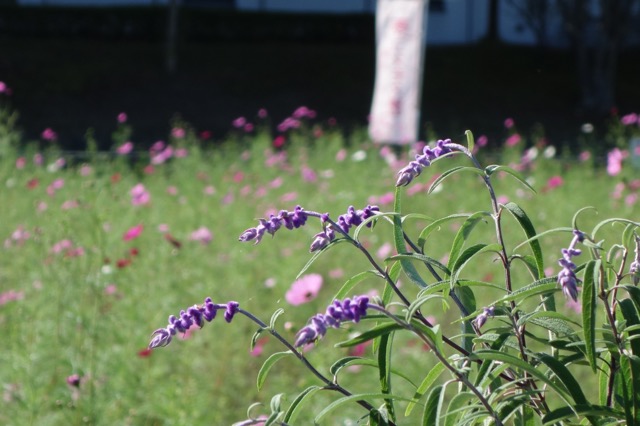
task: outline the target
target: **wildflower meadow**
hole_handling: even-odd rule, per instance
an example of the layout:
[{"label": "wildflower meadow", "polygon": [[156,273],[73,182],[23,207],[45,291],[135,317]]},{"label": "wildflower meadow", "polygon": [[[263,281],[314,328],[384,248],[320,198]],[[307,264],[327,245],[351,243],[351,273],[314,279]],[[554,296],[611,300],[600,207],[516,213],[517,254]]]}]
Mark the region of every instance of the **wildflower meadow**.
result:
[{"label": "wildflower meadow", "polygon": [[233,121],[225,138],[214,140],[176,119],[170,133],[146,146],[131,139],[133,125],[124,112],[115,117],[111,152],[99,152],[90,137],[82,154],[61,151],[54,128],[43,129],[40,141],[22,140],[13,110],[6,103],[0,111],[0,191],[2,203],[0,274],[1,392],[0,423],[8,425],[111,424],[154,425],[219,424],[430,424],[637,424],[640,420],[640,292],[639,181],[627,143],[640,124],[637,114],[616,118],[608,129],[584,129],[576,136],[582,149],[573,153],[538,134],[522,132],[512,118],[505,121],[503,139],[490,141],[477,130],[453,135],[431,135],[427,141],[401,148],[371,144],[364,128],[346,132],[335,119],[319,119],[313,109],[301,106],[288,117],[270,117],[266,108]]}]

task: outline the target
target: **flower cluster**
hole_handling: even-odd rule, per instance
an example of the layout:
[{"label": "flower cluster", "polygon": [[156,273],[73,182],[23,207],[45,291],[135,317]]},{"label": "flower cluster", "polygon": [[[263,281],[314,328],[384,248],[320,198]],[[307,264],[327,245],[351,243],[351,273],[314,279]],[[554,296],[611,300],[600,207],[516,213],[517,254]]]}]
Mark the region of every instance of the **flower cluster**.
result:
[{"label": "flower cluster", "polygon": [[450,139],[445,140],[438,140],[434,149],[426,145],[423,150],[423,154],[415,156],[415,160],[410,162],[410,163],[399,171],[396,186],[406,186],[416,177],[420,175],[424,167],[429,167],[432,161],[441,156],[452,152],[452,150],[448,145],[452,143]]},{"label": "flower cluster", "polygon": [[[334,229],[335,224],[329,219],[329,215],[326,213],[321,214],[313,211],[306,211],[300,206],[296,206],[293,212],[282,210],[276,215],[270,215],[269,219],[261,218],[257,227],[247,229],[239,236],[239,241],[244,242],[255,240],[255,244],[258,244],[262,239],[265,233],[273,235],[283,226],[288,229],[299,228],[305,224],[309,216],[320,218],[323,227],[322,231],[315,235],[309,251],[313,252],[322,249],[335,239],[335,231],[341,230],[347,235],[352,226],[356,226],[362,223],[379,212],[379,207],[375,205],[367,205],[363,210],[357,210],[352,206],[349,207],[346,214],[340,215],[337,222],[338,229]],[[371,228],[371,221],[366,225]]]},{"label": "flower cluster", "polygon": [[559,260],[559,264],[562,268],[558,275],[558,283],[561,285],[563,293],[574,301],[577,301],[577,284],[579,281],[575,273],[576,266],[572,261],[572,257],[576,256],[581,254],[581,250],[575,248],[576,244],[584,241],[585,235],[586,234],[576,229],[573,232],[574,236],[568,248],[562,250],[563,257]]},{"label": "flower cluster", "polygon": [[211,298],[207,297],[202,305],[195,305],[187,309],[180,312],[179,318],[173,315],[168,318],[169,325],[165,328],[156,329],[152,334],[152,339],[147,348],[152,349],[158,347],[167,346],[171,341],[173,336],[179,332],[184,333],[194,324],[202,328],[205,320],[210,323],[216,316],[218,310],[225,310],[224,317],[227,322],[231,322],[234,316],[239,310],[239,302],[231,301],[225,304],[214,304]]},{"label": "flower cluster", "polygon": [[347,321],[359,322],[360,318],[366,315],[366,312],[369,307],[369,298],[366,296],[357,296],[352,299],[347,298],[342,301],[336,300],[332,304],[328,306],[325,314],[318,314],[314,316],[309,320],[307,325],[298,331],[296,335],[295,347],[299,347],[314,342],[325,335],[328,328],[339,328],[342,322]]},{"label": "flower cluster", "polygon": [[491,306],[492,307],[487,307],[483,308],[483,312],[476,317],[473,321],[477,329],[479,329],[484,325],[486,321],[489,317],[493,317],[495,313],[495,307]]}]

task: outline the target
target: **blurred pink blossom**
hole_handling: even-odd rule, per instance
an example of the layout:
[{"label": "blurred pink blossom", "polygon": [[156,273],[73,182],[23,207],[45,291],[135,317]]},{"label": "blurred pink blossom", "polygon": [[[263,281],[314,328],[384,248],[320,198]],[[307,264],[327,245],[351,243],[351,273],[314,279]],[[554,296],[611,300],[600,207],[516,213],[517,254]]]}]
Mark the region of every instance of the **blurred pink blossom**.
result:
[{"label": "blurred pink blossom", "polygon": [[625,204],[630,207],[637,203],[638,198],[638,194],[637,193],[633,193],[628,195],[625,197]]},{"label": "blurred pink blossom", "polygon": [[191,233],[190,240],[195,241],[199,241],[201,244],[206,245],[210,243],[212,239],[213,235],[209,229],[203,226],[196,230]]},{"label": "blurred pink blossom", "polygon": [[36,166],[40,166],[43,164],[44,160],[43,155],[40,153],[36,153],[35,155],[34,153],[33,161]]},{"label": "blurred pink blossom", "polygon": [[508,147],[512,147],[516,145],[522,140],[520,135],[517,133],[515,133],[507,138],[505,142],[505,145]]},{"label": "blurred pink blossom", "polygon": [[125,123],[127,121],[128,117],[126,113],[124,112],[122,112],[117,115],[117,122],[121,124]]},{"label": "blurred pink blossom", "polygon": [[149,203],[151,198],[149,193],[141,182],[132,188],[130,192],[132,205],[145,205]]},{"label": "blurred pink blossom", "polygon": [[247,123],[243,126],[243,130],[247,133],[249,133],[253,131],[254,129],[254,125],[251,123]]},{"label": "blurred pink blossom", "polygon": [[620,121],[623,125],[628,126],[635,124],[638,122],[639,118],[638,114],[634,113],[630,113],[621,117]]},{"label": "blurred pink blossom", "polygon": [[587,161],[591,159],[591,152],[587,150],[583,151],[579,154],[579,161],[583,162]]},{"label": "blurred pink blossom", "polygon": [[333,279],[338,279],[343,277],[344,275],[344,270],[340,268],[336,268],[329,271],[329,277]]},{"label": "blurred pink blossom", "polygon": [[335,158],[337,162],[341,162],[345,160],[346,159],[348,154],[347,153],[346,149],[342,148],[344,149],[340,149],[336,154],[336,156]]},{"label": "blurred pink blossom", "polygon": [[41,136],[43,140],[48,141],[53,141],[57,140],[57,133],[53,130],[50,128],[46,128],[46,129],[42,131]]},{"label": "blurred pink blossom", "polygon": [[233,127],[237,128],[239,129],[244,127],[247,121],[246,122],[246,118],[241,116],[233,120],[232,123]]},{"label": "blurred pink blossom", "polygon": [[6,93],[8,89],[8,88],[5,82],[0,81],[0,93]]},{"label": "blurred pink blossom", "polygon": [[268,113],[266,109],[264,108],[262,108],[258,110],[258,117],[262,119],[265,119],[268,115]]},{"label": "blurred pink blossom", "polygon": [[304,118],[314,118],[316,117],[316,113],[315,111],[310,109],[305,106],[302,106],[298,108],[293,112],[292,117],[297,119]]},{"label": "blurred pink blossom", "polygon": [[393,248],[391,244],[389,242],[385,242],[377,251],[376,254],[379,259],[384,259],[388,257],[392,252]]},{"label": "blurred pink blossom", "polygon": [[173,138],[180,139],[184,138],[186,134],[186,132],[184,128],[176,127],[177,128],[172,128],[171,133],[171,135]]},{"label": "blurred pink blossom", "polygon": [[174,157],[179,158],[183,158],[187,157],[188,153],[188,151],[186,148],[180,147],[181,148],[176,148],[174,151]]},{"label": "blurred pink blossom", "polygon": [[233,203],[234,199],[234,196],[232,192],[229,192],[223,197],[222,202],[223,205],[227,205]]},{"label": "blurred pink blossom", "polygon": [[497,202],[501,204],[505,204],[509,202],[509,198],[507,196],[503,195],[497,197]]},{"label": "blurred pink blossom", "polygon": [[90,175],[91,174],[93,170],[91,166],[87,164],[83,164],[80,168],[79,172],[81,176],[85,177]]},{"label": "blurred pink blossom", "polygon": [[24,169],[24,168],[26,164],[26,159],[23,157],[18,157],[16,160],[16,161],[15,165],[17,169]]},{"label": "blurred pink blossom", "polygon": [[54,244],[51,250],[54,254],[57,254],[72,248],[73,247],[73,243],[69,240],[68,239],[64,239]]},{"label": "blurred pink blossom", "polygon": [[269,184],[269,187],[272,188],[277,188],[281,186],[283,184],[284,180],[282,177],[276,177],[276,178],[272,180]]},{"label": "blurred pink blossom", "polygon": [[620,199],[625,188],[625,184],[622,182],[618,182],[614,187],[614,189],[612,193],[611,192],[611,197],[614,199]]},{"label": "blurred pink blossom", "polygon": [[622,168],[622,162],[626,156],[624,152],[617,148],[612,149],[607,155],[607,173],[611,176],[615,176],[621,172]]},{"label": "blurred pink blossom", "polygon": [[123,235],[122,239],[125,241],[129,241],[135,239],[139,237],[143,231],[144,227],[143,224],[139,224],[127,230]]},{"label": "blurred pink blossom", "polygon": [[395,195],[394,192],[388,192],[378,197],[378,203],[379,203],[383,205],[387,205],[393,203],[395,199]]},{"label": "blurred pink blossom", "polygon": [[284,203],[293,201],[297,199],[298,195],[298,193],[296,192],[289,192],[284,194],[280,197],[280,201]]},{"label": "blurred pink blossom", "polygon": [[149,150],[151,153],[152,154],[157,154],[164,150],[166,145],[164,141],[163,140],[159,140],[155,142],[154,143],[150,148]]},{"label": "blurred pink blossom", "polygon": [[301,173],[302,177],[305,182],[315,182],[317,179],[317,175],[313,169],[306,165],[303,165],[301,169]]},{"label": "blurred pink blossom", "polygon": [[172,185],[172,186],[167,187],[167,191],[166,189],[167,194],[174,196],[178,194],[178,190],[177,187],[176,187]]},{"label": "blurred pink blossom", "polygon": [[55,193],[57,191],[64,187],[64,179],[60,178],[55,180],[48,186],[46,191],[49,196],[53,196]]},{"label": "blurred pink blossom", "polygon": [[0,293],[0,306],[1,306],[9,302],[14,301],[22,300],[24,297],[24,292],[22,291],[9,290],[2,293]]},{"label": "blurred pink blossom", "polygon": [[120,155],[126,155],[132,152],[134,146],[132,142],[128,141],[116,148],[116,152]]},{"label": "blurred pink blossom", "polygon": [[476,145],[480,146],[478,147],[483,147],[487,145],[488,143],[488,139],[486,135],[480,135],[476,141]]},{"label": "blurred pink blossom", "polygon": [[554,189],[560,186],[564,183],[562,177],[560,176],[554,176],[548,179],[546,187],[549,189]]},{"label": "blurred pink blossom", "polygon": [[263,353],[265,344],[269,341],[268,337],[262,337],[257,340],[254,346],[253,350],[251,350],[250,355],[254,357],[258,357],[259,356]]},{"label": "blurred pink blossom", "polygon": [[514,125],[515,124],[513,119],[512,118],[508,118],[504,120],[504,125],[506,129],[511,129]]},{"label": "blurred pink blossom", "polygon": [[318,295],[323,283],[323,279],[321,275],[317,274],[307,274],[295,281],[285,295],[285,298],[288,303],[294,306],[300,305],[308,302],[314,299]]},{"label": "blurred pink blossom", "polygon": [[215,186],[209,185],[203,189],[203,193],[206,195],[214,195],[216,192]]},{"label": "blurred pink blossom", "polygon": [[64,210],[68,210],[72,209],[80,207],[79,206],[79,204],[77,200],[67,200],[61,205],[61,209]]}]

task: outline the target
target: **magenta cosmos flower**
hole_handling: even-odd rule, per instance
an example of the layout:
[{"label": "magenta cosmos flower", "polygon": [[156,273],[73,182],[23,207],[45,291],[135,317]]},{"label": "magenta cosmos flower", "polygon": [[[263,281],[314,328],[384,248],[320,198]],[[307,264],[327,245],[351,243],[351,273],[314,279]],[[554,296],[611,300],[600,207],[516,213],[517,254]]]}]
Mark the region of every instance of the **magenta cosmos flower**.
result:
[{"label": "magenta cosmos flower", "polygon": [[323,283],[323,277],[319,274],[308,274],[295,281],[287,292],[285,298],[288,303],[294,306],[300,305],[308,302],[314,299],[318,295]]}]

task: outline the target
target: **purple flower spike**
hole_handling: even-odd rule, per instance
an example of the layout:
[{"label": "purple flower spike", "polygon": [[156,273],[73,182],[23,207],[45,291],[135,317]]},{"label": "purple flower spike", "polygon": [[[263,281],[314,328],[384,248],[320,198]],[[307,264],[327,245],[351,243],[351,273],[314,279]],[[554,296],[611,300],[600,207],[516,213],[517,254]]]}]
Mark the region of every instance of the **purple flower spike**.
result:
[{"label": "purple flower spike", "polygon": [[474,321],[473,321],[477,329],[480,329],[486,322],[489,317],[493,317],[495,312],[495,309],[492,305],[491,307],[487,307],[483,308],[483,312],[476,317]]},{"label": "purple flower spike", "polygon": [[423,149],[423,154],[415,156],[415,160],[410,162],[407,166],[403,167],[398,173],[398,178],[395,186],[406,186],[416,177],[420,175],[424,167],[430,166],[431,162],[437,158],[453,151],[448,145],[452,143],[450,139],[438,140],[434,148],[427,146]]},{"label": "purple flower spike", "polygon": [[171,342],[173,336],[178,332],[184,333],[194,324],[200,327],[204,327],[204,321],[210,322],[215,318],[217,310],[225,309],[224,319],[229,323],[235,314],[239,311],[239,306],[238,302],[231,301],[226,304],[214,304],[208,296],[202,305],[195,305],[185,310],[181,310],[179,318],[173,315],[169,316],[167,327],[155,330],[152,334],[152,339],[148,347],[150,349],[166,346]]},{"label": "purple flower spike", "polygon": [[581,250],[575,248],[576,244],[584,241],[585,237],[584,233],[576,229],[573,232],[574,236],[568,248],[561,250],[563,257],[559,260],[559,264],[562,268],[558,275],[558,282],[561,286],[562,290],[566,297],[570,297],[575,302],[577,302],[578,294],[578,290],[577,285],[580,280],[577,277],[575,273],[576,265],[572,262],[572,257],[577,256],[581,254]]},{"label": "purple flower spike", "polygon": [[317,314],[310,319],[307,325],[298,331],[294,345],[296,348],[316,341],[325,335],[328,328],[339,328],[342,322],[351,321],[355,323],[359,322],[360,318],[366,315],[366,312],[369,307],[369,298],[366,296],[357,296],[353,299],[348,298],[343,301],[335,300],[332,304],[328,306],[325,314]]}]

